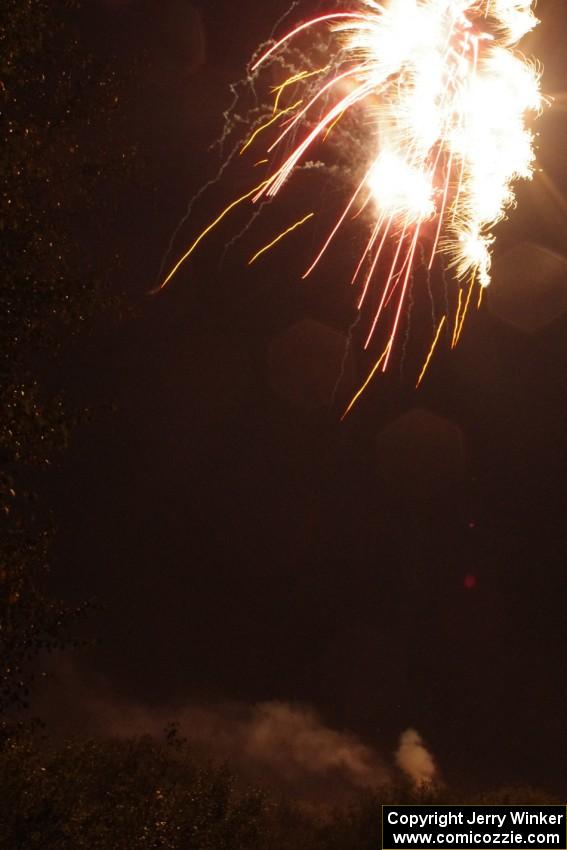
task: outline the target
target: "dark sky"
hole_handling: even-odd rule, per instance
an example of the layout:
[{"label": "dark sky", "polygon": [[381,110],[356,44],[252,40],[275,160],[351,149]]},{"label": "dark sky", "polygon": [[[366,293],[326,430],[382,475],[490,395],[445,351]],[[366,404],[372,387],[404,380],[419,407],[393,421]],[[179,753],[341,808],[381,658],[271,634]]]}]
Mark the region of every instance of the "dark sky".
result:
[{"label": "dark sky", "polygon": [[[500,229],[492,295],[468,323],[457,351],[440,351],[421,390],[414,392],[413,356],[422,358],[432,331],[423,297],[416,295],[416,323],[405,366],[375,381],[347,422],[340,424],[341,403],[365,376],[371,361],[360,353],[364,330],[358,325],[335,406],[329,405],[355,309],[347,280],[351,259],[336,255],[309,284],[299,280],[313,244],[295,240],[248,273],[245,261],[279,223],[295,219],[293,194],[219,263],[219,254],[234,231],[222,229],[162,296],[149,298],[166,245],[190,198],[218,165],[218,154],[207,149],[219,132],[230,80],[238,79],[251,52],[286,8],[286,2],[153,0],[90,2],[83,16],[84,42],[103,57],[114,55],[120,72],[135,68],[123,105],[123,133],[138,146],[139,172],[112,202],[118,214],[108,233],[108,246],[123,256],[122,276],[115,280],[136,310],[134,318],[115,327],[102,327],[68,354],[62,374],[70,396],[96,408],[113,402],[115,413],[97,412],[91,425],[82,428],[48,485],[60,529],[54,584],[69,598],[97,597],[105,606],[87,626],[100,637],[100,645],[77,660],[82,675],[101,674],[116,697],[153,707],[195,701],[284,702],[311,704],[331,727],[347,728],[388,757],[403,730],[413,725],[424,735],[446,778],[490,784],[521,780],[563,789],[567,742],[565,727],[567,428],[567,282],[563,193],[567,182],[564,101],[548,112],[539,124],[543,175],[519,190],[519,208]],[[540,0],[538,11],[543,23],[530,45],[545,63],[544,90],[555,95],[565,89],[567,21],[563,0]],[[237,173],[202,199],[175,243],[174,255],[246,179]],[[330,208],[343,197],[333,188],[327,197]]]}]

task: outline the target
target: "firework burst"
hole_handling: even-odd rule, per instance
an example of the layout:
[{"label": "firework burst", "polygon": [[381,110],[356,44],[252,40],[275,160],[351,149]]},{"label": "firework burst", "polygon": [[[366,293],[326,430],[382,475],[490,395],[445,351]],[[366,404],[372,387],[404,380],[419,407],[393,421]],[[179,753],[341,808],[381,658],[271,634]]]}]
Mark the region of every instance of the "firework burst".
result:
[{"label": "firework burst", "polygon": [[[337,124],[354,115],[358,147],[356,161],[363,160],[344,209],[303,277],[312,273],[348,218],[359,217],[369,231],[351,281],[360,287],[357,304],[360,310],[374,281],[382,289],[364,341],[368,347],[389,304],[386,344],[371,374],[386,369],[395,343],[416,260],[431,269],[438,255],[444,255],[460,287],[456,316],[443,316],[425,363],[426,368],[443,328],[452,327],[451,345],[457,344],[475,284],[482,288],[489,284],[494,226],[514,203],[513,183],[531,177],[534,163],[534,137],[527,123],[541,109],[540,72],[518,50],[519,41],[538,23],[529,0],[360,0],[350,8],[339,9],[307,20],[261,50],[251,65],[251,80],[275,63],[292,70],[275,88],[270,114],[255,119],[239,149],[242,154],[272,132],[260,163],[272,167],[264,181],[230,205],[199,236],[163,280],[164,287],[205,236],[235,206],[246,201],[255,203],[276,197],[298,167],[304,167],[314,146],[325,141]],[[297,41],[331,30],[326,66],[296,70],[284,57]],[[312,217],[311,212],[255,253],[254,260]],[[385,270],[378,264],[387,244],[391,255]]]}]

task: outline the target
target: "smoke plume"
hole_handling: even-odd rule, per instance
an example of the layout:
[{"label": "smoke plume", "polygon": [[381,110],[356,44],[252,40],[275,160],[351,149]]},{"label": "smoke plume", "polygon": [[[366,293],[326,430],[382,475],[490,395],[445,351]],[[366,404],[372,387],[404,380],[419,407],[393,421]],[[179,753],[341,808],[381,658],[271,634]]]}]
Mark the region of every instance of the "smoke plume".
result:
[{"label": "smoke plume", "polygon": [[51,669],[49,689],[40,711],[50,727],[66,737],[77,733],[121,738],[147,734],[160,738],[172,721],[178,728],[179,735],[196,755],[227,763],[247,780],[280,789],[299,799],[317,801],[344,800],[360,789],[377,787],[391,781],[391,770],[375,751],[350,732],[331,728],[310,707],[278,701],[270,701],[249,705],[238,702],[201,702],[193,700],[171,705],[152,705],[142,704],[117,694],[103,677],[80,673],[65,659],[59,659]]},{"label": "smoke plume", "polygon": [[433,757],[426,748],[420,735],[416,730],[411,728],[402,733],[398,749],[396,753],[396,762],[401,769],[412,782],[415,788],[425,788],[431,785],[436,778],[437,770]]}]

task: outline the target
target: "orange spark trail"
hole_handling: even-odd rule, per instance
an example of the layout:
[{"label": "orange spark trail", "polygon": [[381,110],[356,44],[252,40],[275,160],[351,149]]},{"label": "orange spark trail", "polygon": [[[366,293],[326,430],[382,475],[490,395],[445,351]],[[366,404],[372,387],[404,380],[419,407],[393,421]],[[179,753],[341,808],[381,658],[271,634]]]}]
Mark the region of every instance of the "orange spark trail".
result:
[{"label": "orange spark trail", "polygon": [[326,141],[329,135],[341,120],[345,113],[343,111],[327,129],[323,137],[323,141]]}]

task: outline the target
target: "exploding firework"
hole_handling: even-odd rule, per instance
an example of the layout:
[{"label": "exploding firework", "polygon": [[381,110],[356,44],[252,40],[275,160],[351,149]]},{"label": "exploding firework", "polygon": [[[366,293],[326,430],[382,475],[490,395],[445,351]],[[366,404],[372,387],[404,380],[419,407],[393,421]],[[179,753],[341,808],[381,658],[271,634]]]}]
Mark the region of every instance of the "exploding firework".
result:
[{"label": "exploding firework", "polygon": [[[534,164],[534,138],[528,120],[542,108],[539,68],[520,53],[517,44],[538,23],[529,0],[361,0],[349,8],[338,8],[301,23],[259,50],[250,68],[251,83],[270,65],[288,72],[273,90],[274,98],[269,114],[255,114],[239,152],[243,153],[269,136],[263,159],[254,163],[268,168],[266,179],[232,203],[199,235],[161,283],[164,287],[207,235],[235,207],[245,202],[256,204],[276,197],[296,170],[309,164],[308,156],[342,121],[356,121],[341,145],[357,142],[347,174],[353,182],[347,203],[303,277],[310,276],[349,218],[357,218],[368,231],[363,252],[356,260],[352,282],[360,287],[356,306],[361,310],[371,287],[381,288],[364,341],[367,348],[387,315],[385,346],[363,388],[378,370],[388,368],[416,263],[432,269],[437,257],[444,268],[452,269],[459,290],[455,315],[444,315],[436,326],[433,342],[418,380],[419,386],[442,331],[448,331],[452,346],[458,342],[476,284],[480,296],[490,281],[492,230],[514,203],[514,181],[531,177]],[[314,60],[300,71],[286,57],[298,41],[317,40],[330,31],[325,66],[317,67]],[[311,211],[253,254],[253,262],[313,217]],[[379,262],[387,252],[388,263]]]}]

